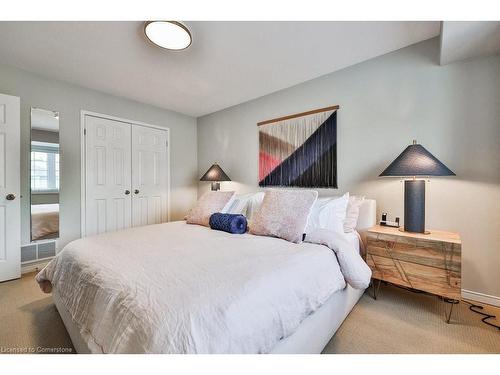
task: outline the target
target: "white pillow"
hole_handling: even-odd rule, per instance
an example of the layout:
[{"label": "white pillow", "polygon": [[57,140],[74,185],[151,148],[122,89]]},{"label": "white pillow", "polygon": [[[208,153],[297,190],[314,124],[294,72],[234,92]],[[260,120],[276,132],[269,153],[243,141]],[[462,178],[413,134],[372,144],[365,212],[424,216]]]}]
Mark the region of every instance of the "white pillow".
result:
[{"label": "white pillow", "polygon": [[253,218],[255,213],[259,210],[264,198],[265,194],[264,192],[256,192],[258,193],[253,193],[248,202],[247,209],[246,218],[247,216],[247,221],[250,222]]},{"label": "white pillow", "polygon": [[306,228],[306,234],[316,229],[327,229],[339,233],[344,233],[344,221],[346,217],[346,212],[349,199],[349,192],[340,197],[328,198],[319,198],[312,207],[311,209]]},{"label": "white pillow", "polygon": [[221,211],[222,213],[237,214],[245,215],[246,217],[248,202],[253,193],[249,194],[235,194],[233,197],[226,205]]},{"label": "white pillow", "polygon": [[365,196],[350,196],[347,207],[346,216],[343,226],[344,228],[344,232],[347,233],[354,232],[356,228],[359,216],[360,208],[365,199]]},{"label": "white pillow", "polygon": [[259,192],[257,193],[251,193],[234,195],[232,199],[228,202],[221,212],[224,213],[237,214],[241,214],[246,216],[248,221],[250,221],[253,214],[259,209],[264,197],[265,193],[263,192]]}]

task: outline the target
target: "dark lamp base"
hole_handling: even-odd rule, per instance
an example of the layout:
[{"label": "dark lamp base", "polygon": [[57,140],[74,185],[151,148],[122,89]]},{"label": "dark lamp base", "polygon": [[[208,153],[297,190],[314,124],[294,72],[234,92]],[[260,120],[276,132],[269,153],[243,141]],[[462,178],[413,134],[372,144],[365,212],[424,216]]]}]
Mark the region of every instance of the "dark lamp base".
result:
[{"label": "dark lamp base", "polygon": [[425,233],[425,180],[405,180],[404,207],[404,232]]},{"label": "dark lamp base", "polygon": [[212,182],[211,185],[211,189],[212,191],[216,191],[220,190],[220,182]]}]

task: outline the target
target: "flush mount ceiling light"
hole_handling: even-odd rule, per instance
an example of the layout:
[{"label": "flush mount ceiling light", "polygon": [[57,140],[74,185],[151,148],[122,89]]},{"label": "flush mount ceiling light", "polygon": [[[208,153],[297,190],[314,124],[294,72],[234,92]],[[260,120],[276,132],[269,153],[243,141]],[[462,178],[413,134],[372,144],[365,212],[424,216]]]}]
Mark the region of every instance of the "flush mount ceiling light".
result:
[{"label": "flush mount ceiling light", "polygon": [[170,50],[182,50],[188,48],[192,42],[191,34],[186,26],[179,22],[175,21],[150,21],[145,23],[144,30],[146,37],[154,44],[162,48]]}]

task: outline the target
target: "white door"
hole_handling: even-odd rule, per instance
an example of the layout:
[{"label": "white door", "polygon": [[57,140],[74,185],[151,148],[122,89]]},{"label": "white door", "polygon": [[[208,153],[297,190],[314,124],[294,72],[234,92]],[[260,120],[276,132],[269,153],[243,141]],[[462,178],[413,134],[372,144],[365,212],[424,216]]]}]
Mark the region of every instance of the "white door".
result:
[{"label": "white door", "polygon": [[16,97],[0,94],[0,281],[9,280],[21,277],[20,246],[20,167],[20,99]]},{"label": "white door", "polygon": [[85,202],[85,232],[87,236],[131,227],[131,125],[127,123],[86,115],[85,120],[86,183]]},{"label": "white door", "polygon": [[159,129],[136,125],[132,125],[132,187],[133,191],[132,212],[132,222],[133,226],[137,226],[161,223],[168,221],[168,156],[167,149],[168,131]]}]

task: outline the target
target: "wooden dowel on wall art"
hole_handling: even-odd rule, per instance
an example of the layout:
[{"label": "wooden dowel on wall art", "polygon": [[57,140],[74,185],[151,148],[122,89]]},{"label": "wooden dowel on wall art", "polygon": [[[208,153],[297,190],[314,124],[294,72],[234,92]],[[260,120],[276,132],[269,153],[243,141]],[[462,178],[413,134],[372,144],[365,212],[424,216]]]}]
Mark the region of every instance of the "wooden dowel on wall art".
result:
[{"label": "wooden dowel on wall art", "polygon": [[333,106],[327,107],[313,110],[286,116],[273,119],[264,121],[257,123],[258,126],[264,125],[268,124],[282,121],[305,116],[317,113],[335,110],[336,110],[340,109],[339,108],[338,104]]}]

